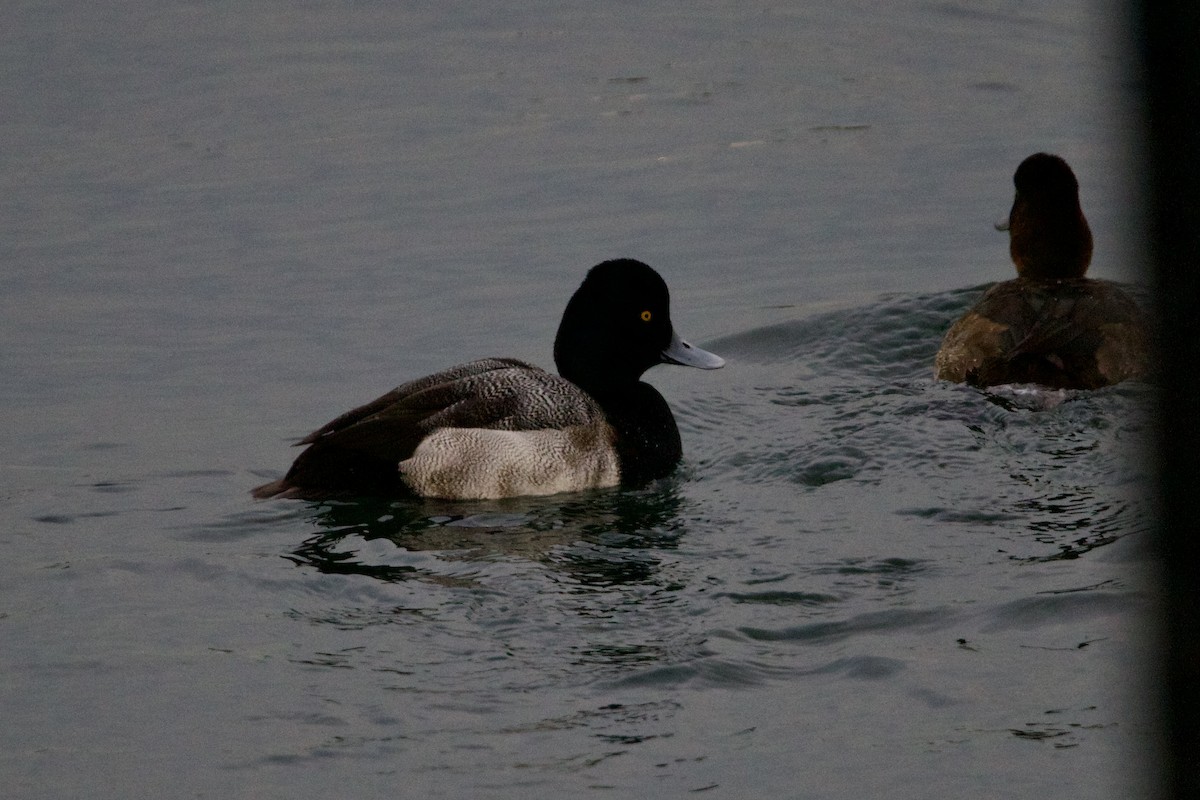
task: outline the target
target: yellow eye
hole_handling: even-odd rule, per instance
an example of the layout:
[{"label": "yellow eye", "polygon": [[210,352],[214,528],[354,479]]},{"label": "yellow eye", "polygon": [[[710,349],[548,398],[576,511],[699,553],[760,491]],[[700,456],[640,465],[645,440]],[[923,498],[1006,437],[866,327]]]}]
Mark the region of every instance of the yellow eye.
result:
[{"label": "yellow eye", "polygon": [[653,316],[649,310],[645,310],[641,312],[640,317],[643,322],[649,322]]}]

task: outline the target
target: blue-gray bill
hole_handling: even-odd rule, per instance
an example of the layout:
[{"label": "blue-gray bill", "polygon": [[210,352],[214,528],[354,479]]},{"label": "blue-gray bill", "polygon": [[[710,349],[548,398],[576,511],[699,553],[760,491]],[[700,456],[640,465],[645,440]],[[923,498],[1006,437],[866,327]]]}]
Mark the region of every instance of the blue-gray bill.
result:
[{"label": "blue-gray bill", "polygon": [[661,354],[661,362],[666,363],[694,367],[702,369],[717,369],[724,366],[725,360],[719,356],[690,344],[680,338],[677,333],[673,332],[671,341]]}]

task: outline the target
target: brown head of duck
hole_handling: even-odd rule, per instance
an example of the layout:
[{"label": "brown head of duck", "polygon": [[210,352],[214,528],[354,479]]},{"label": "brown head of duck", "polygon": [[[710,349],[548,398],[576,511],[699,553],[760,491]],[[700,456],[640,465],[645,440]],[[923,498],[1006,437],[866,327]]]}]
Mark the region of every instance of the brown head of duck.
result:
[{"label": "brown head of duck", "polygon": [[1091,260],[1093,248],[1092,234],[1080,205],[1078,182],[1069,165],[1060,157],[1044,153],[1036,153],[1023,160],[1014,174],[1015,197],[1007,222],[999,227],[1010,234],[1010,254],[1020,277],[1040,281],[1068,280],[1084,277]]}]

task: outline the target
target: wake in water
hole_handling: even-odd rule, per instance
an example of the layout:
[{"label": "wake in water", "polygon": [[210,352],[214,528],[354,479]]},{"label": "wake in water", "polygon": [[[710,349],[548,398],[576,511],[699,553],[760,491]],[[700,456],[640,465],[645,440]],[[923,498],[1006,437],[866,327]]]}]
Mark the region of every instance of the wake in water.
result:
[{"label": "wake in water", "polygon": [[1136,381],[1096,391],[1061,390],[1029,385],[1000,386],[981,390],[933,379],[933,358],[946,329],[985,287],[929,295],[888,297],[868,306],[827,313],[732,336],[712,344],[730,357],[733,382],[720,397],[703,396],[689,402],[685,432],[721,431],[721,435],[701,435],[697,458],[706,458],[709,469],[750,483],[779,482],[812,492],[830,483],[848,481],[864,487],[855,503],[881,504],[880,489],[905,486],[909,497],[897,513],[981,525],[1019,543],[1011,547],[1019,557],[1045,557],[1045,544],[1071,555],[1147,527],[1145,439],[1148,434],[1150,386]]}]

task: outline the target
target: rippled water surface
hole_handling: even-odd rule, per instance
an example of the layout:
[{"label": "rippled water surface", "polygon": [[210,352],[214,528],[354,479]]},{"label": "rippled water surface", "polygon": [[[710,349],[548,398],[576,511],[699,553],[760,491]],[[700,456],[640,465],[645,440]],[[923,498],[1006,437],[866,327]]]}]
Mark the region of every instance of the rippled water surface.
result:
[{"label": "rippled water surface", "polygon": [[[1145,796],[1154,737],[1143,691],[1153,570],[1148,554],[1150,387],[1135,383],[1089,393],[981,392],[932,380],[932,360],[943,332],[989,283],[1009,276],[1006,242],[990,225],[1011,203],[1011,170],[1034,150],[1058,151],[1075,166],[1097,241],[1096,276],[1137,283],[1133,85],[1118,9],[1090,3],[926,3],[757,6],[713,1],[682,6],[520,2],[501,9],[479,4],[11,4],[0,32],[0,226],[0,402],[6,413],[0,469],[0,772],[7,797],[467,797],[1124,798]],[[287,468],[294,438],[400,382],[474,356],[509,355],[547,364],[559,313],[588,266],[612,256],[642,257],[671,284],[677,328],[730,361],[717,373],[660,366],[647,375],[673,403],[687,455],[678,475],[646,488],[479,503],[251,501],[247,490]]]}]

